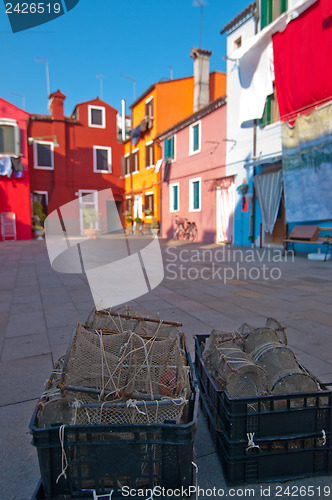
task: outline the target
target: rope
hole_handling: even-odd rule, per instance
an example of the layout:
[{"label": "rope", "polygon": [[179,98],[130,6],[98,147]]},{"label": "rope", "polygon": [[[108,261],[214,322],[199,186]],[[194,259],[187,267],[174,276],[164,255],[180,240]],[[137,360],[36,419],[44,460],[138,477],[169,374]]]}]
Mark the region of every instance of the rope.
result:
[{"label": "rope", "polygon": [[76,425],[77,416],[77,412],[78,408],[80,408],[83,403],[77,399],[76,398],[72,404],[72,405],[74,408],[74,414],[73,421],[73,425]]},{"label": "rope", "polygon": [[[138,412],[139,413],[146,416],[146,413],[140,410],[139,409],[137,405],[137,400],[133,400],[131,399],[126,402],[127,409],[128,408],[135,408]],[[146,405],[145,406],[146,408]]]},{"label": "rope", "polygon": [[326,433],[325,430],[320,431],[322,432],[323,437],[323,441],[322,446],[325,446],[327,441]]},{"label": "rope", "polygon": [[255,433],[247,433],[248,443],[248,447],[246,449],[247,452],[249,449],[258,448],[260,451],[260,447],[254,443],[254,437]]},{"label": "rope", "polygon": [[62,453],[61,462],[62,471],[58,477],[56,481],[56,485],[57,484],[59,480],[63,475],[66,480],[67,478],[66,471],[68,467],[69,463],[67,459],[67,458],[64,446],[65,430],[65,425],[61,425],[59,429],[59,441],[60,439]]}]

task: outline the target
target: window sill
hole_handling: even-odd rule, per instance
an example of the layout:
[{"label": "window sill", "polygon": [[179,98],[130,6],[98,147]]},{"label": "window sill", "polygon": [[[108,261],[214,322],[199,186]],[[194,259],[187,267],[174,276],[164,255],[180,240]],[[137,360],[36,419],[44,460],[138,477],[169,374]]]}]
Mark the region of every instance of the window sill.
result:
[{"label": "window sill", "polygon": [[104,125],[99,125],[89,124],[89,128],[95,128],[104,129],[107,127]]},{"label": "window sill", "polygon": [[201,149],[199,149],[195,151],[189,151],[189,156],[192,156],[197,154],[201,152]]}]

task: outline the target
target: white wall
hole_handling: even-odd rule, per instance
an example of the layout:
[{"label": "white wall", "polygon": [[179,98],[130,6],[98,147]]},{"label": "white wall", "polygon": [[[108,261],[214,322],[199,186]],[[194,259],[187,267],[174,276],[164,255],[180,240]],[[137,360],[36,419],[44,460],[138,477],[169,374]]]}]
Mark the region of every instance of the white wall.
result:
[{"label": "white wall", "polygon": [[[236,188],[242,184],[244,177],[250,185],[252,183],[253,167],[245,168],[245,163],[253,159],[253,124],[245,128],[241,127],[239,117],[240,85],[238,75],[237,63],[228,59],[227,62],[227,127],[226,170],[227,176],[234,175]],[[281,126],[279,122],[267,126],[263,128],[257,127],[256,155],[264,157],[273,157],[281,155]],[[241,213],[242,195],[236,192],[235,201],[235,215],[234,242],[238,244],[249,244],[248,240],[250,213],[250,206],[249,213]],[[247,20],[227,37],[227,57],[231,59],[234,51],[236,47],[234,42],[241,36],[242,38],[242,44],[249,38],[255,34],[255,21],[253,16]],[[260,215],[259,210],[256,210],[256,229],[260,221],[259,219]],[[259,231],[256,231],[256,246],[259,242]],[[239,237],[239,226],[244,236]]]}]

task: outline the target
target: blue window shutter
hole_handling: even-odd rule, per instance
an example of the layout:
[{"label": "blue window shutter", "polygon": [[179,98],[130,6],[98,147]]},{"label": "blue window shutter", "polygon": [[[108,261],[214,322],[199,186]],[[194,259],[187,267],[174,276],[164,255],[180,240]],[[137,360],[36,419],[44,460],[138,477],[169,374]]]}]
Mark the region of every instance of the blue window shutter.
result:
[{"label": "blue window shutter", "polygon": [[164,158],[167,162],[167,160],[169,157],[169,143],[168,139],[165,139],[164,142]]},{"label": "blue window shutter", "polygon": [[199,149],[199,126],[198,124],[194,126],[193,131],[194,137],[193,146],[193,150],[195,151]]},{"label": "blue window shutter", "polygon": [[176,185],[174,186],[173,187],[173,211],[178,210],[178,186]]},{"label": "blue window shutter", "polygon": [[199,209],[200,207],[199,190],[199,181],[197,181],[193,183],[193,208],[195,209]]},{"label": "blue window shutter", "polygon": [[171,136],[170,141],[170,158],[173,159],[174,159],[174,136]]}]

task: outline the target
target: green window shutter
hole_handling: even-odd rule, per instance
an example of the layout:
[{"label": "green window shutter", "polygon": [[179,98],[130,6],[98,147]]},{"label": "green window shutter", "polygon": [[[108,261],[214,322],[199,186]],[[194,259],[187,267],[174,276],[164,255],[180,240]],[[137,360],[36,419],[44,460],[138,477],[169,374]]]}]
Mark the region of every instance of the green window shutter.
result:
[{"label": "green window shutter", "polygon": [[173,159],[174,159],[174,137],[173,135],[170,139],[170,158]]},{"label": "green window shutter", "polygon": [[194,126],[193,131],[194,136],[193,145],[193,150],[195,151],[199,149],[199,126],[198,124]]},{"label": "green window shutter", "polygon": [[200,207],[199,190],[199,181],[197,181],[193,183],[193,208],[195,209],[199,209]]},{"label": "green window shutter", "polygon": [[268,24],[267,17],[267,13],[268,11],[267,6],[268,0],[261,0],[261,10],[260,14],[261,22],[261,29],[262,29]]},{"label": "green window shutter", "polygon": [[173,187],[173,209],[174,211],[178,210],[178,186],[176,185],[174,186]]},{"label": "green window shutter", "polygon": [[265,126],[270,124],[271,122],[271,105],[272,97],[270,96],[268,96],[265,103],[264,112],[259,124],[260,127],[265,127]]},{"label": "green window shutter", "polygon": [[281,14],[286,11],[287,11],[288,7],[288,0],[280,0],[280,14]]},{"label": "green window shutter", "polygon": [[164,158],[166,162],[169,157],[169,139],[165,139],[164,142]]}]

